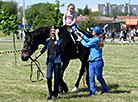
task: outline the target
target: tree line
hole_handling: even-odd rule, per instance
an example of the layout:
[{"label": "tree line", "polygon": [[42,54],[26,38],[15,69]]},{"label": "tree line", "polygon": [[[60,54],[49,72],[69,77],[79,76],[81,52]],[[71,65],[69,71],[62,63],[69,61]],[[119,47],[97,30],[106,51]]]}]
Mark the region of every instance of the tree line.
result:
[{"label": "tree line", "polygon": [[[55,4],[54,4],[48,2],[46,3],[42,3],[34,4],[30,6],[29,5],[25,11],[25,16],[27,24],[32,25],[33,27],[33,29],[37,29],[37,28],[45,26],[54,25],[54,24],[58,26],[60,26],[64,23],[62,21],[63,17],[63,13],[61,13],[60,8],[61,7],[65,6],[65,3],[62,4],[61,5],[59,0],[55,0]],[[4,8],[9,11],[9,14],[15,14],[20,18],[24,17],[23,16],[23,9],[22,7],[18,7],[18,3],[16,1],[10,0],[12,1],[4,1],[6,2],[0,1],[0,9]],[[87,5],[86,5],[84,9],[77,8],[76,12],[78,16],[80,15],[87,16],[92,15],[92,13],[90,9],[89,9]],[[22,22],[23,21],[19,22],[22,23]],[[87,23],[86,21],[85,23]],[[94,20],[93,21],[94,23]]]},{"label": "tree line", "polygon": [[[25,16],[27,24],[32,25],[34,30],[40,27],[46,26],[53,25],[61,26],[63,24],[62,21],[63,13],[61,13],[60,8],[61,7],[65,6],[65,3],[61,4],[60,5],[60,0],[55,0],[55,3],[53,4],[48,2],[46,3],[41,3],[35,4],[28,6],[26,10],[25,11]],[[105,16],[116,17],[114,16],[118,15],[118,10],[116,7],[113,11],[112,14],[102,15],[101,13],[97,12],[92,12],[91,9],[88,8],[88,5],[86,5],[84,9],[78,8],[76,8],[76,12],[78,16],[83,15],[89,17],[86,20],[86,21],[81,22],[80,27],[80,28],[85,29],[88,27],[97,25],[96,24],[96,17]],[[0,1],[0,9],[4,8],[9,11],[9,14],[14,14],[18,16],[18,18],[22,18],[23,16],[23,7],[18,7],[18,3],[16,1],[12,0],[10,1]],[[119,11],[119,15],[128,15],[128,13],[123,13]],[[19,22],[22,23],[22,20]]]}]

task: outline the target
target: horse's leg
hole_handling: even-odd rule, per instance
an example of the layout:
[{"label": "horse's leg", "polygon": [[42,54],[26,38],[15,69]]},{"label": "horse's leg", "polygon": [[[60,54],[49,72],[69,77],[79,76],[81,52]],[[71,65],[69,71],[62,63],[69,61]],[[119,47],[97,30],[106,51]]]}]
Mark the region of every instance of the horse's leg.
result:
[{"label": "horse's leg", "polygon": [[90,87],[89,78],[89,62],[87,62],[88,64],[86,66],[87,73],[86,78],[86,83],[88,87]]},{"label": "horse's leg", "polygon": [[69,60],[65,59],[67,60],[63,61],[63,66],[62,64],[61,70],[60,81],[59,92],[62,94],[64,90],[67,94],[68,91],[68,88],[66,83],[63,81],[63,75],[65,70],[69,63]]},{"label": "horse's leg", "polygon": [[86,83],[89,88],[89,74],[88,69],[89,63],[87,61],[89,54],[87,51],[86,53],[81,56],[80,59],[82,63],[81,70],[80,68],[79,76],[76,83],[74,89],[73,87],[72,92],[78,91],[77,90],[79,86],[79,83],[81,79],[81,78],[83,75],[85,71],[85,67],[87,71],[86,79]]},{"label": "horse's leg", "polygon": [[77,90],[79,86],[79,83],[81,79],[81,78],[83,75],[85,71],[86,62],[84,63],[83,61],[81,67],[79,74],[79,77],[78,78],[74,88],[72,90],[72,92],[78,91]]}]

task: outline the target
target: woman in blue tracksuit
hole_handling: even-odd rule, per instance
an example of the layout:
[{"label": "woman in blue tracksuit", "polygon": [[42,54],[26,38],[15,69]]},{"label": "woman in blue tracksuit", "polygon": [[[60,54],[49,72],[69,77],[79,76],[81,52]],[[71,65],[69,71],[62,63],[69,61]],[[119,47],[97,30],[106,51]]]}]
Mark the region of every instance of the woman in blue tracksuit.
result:
[{"label": "woman in blue tracksuit", "polygon": [[[59,89],[58,91],[59,87],[60,76],[61,60],[61,52],[62,54],[61,46],[63,42],[62,38],[58,38],[60,37],[58,35],[59,31],[60,30],[56,29],[56,26],[52,26],[50,32],[51,36],[48,40],[47,38],[44,46],[40,52],[33,60],[33,61],[37,61],[35,60],[46,51],[47,48],[47,57],[48,55],[46,63],[47,67],[47,74],[46,79],[47,77],[47,82],[49,93],[46,98],[47,100],[48,98],[48,100],[52,98],[52,100],[56,100],[58,95]],[[54,70],[54,92],[52,92],[52,74]],[[53,95],[53,99],[52,97]]]},{"label": "woman in blue tracksuit", "polygon": [[91,26],[91,30],[93,30],[93,38],[88,38],[80,32],[77,29],[77,34],[78,32],[81,36],[82,37],[78,36],[78,38],[81,42],[83,46],[90,48],[89,63],[89,74],[90,90],[90,94],[86,95],[87,96],[95,95],[95,90],[96,92],[95,85],[95,73],[96,75],[96,76],[102,87],[103,92],[102,90],[101,94],[108,93],[107,86],[104,79],[103,78],[102,74],[103,70],[104,62],[103,63],[102,52],[102,47],[104,46],[103,43],[103,39],[101,33],[101,28],[97,26],[93,28]]}]

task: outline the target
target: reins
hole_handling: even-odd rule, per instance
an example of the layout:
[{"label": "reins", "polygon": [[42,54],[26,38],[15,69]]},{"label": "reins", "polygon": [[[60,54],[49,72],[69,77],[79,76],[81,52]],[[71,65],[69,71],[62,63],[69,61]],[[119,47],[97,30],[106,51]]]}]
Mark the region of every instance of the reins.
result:
[{"label": "reins", "polygon": [[[32,80],[33,72],[32,62],[33,64],[32,60],[34,60],[30,57],[29,57],[31,60],[31,70],[30,81],[34,83],[40,81],[42,81],[44,79],[44,75],[40,68],[40,64],[37,60],[34,62],[38,69],[37,72],[37,81],[34,81]],[[42,77],[40,80],[39,78],[41,73]]]}]

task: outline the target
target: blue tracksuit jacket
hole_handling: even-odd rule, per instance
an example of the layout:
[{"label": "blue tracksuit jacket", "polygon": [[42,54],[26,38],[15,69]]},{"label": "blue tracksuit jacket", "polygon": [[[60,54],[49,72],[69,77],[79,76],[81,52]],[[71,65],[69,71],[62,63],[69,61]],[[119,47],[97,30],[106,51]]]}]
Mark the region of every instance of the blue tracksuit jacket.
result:
[{"label": "blue tracksuit jacket", "polygon": [[90,49],[89,61],[94,61],[102,59],[102,48],[100,49],[98,48],[99,36],[91,38],[88,38],[84,35],[82,36],[83,40],[81,42],[83,46],[90,48]]},{"label": "blue tracksuit jacket", "polygon": [[[62,61],[61,58],[62,51],[61,46],[63,42],[63,40],[61,37],[58,41],[57,39],[56,51],[54,56],[55,62],[56,63],[60,63]],[[50,37],[48,40],[47,38],[44,46],[40,52],[42,55],[46,50],[47,48],[47,57],[46,64],[48,64],[49,60],[49,43],[51,39]]]}]

